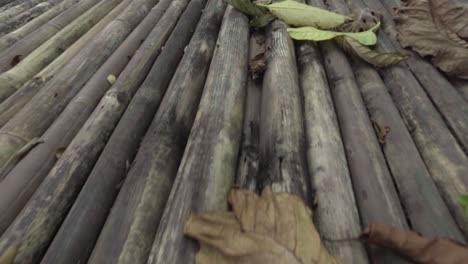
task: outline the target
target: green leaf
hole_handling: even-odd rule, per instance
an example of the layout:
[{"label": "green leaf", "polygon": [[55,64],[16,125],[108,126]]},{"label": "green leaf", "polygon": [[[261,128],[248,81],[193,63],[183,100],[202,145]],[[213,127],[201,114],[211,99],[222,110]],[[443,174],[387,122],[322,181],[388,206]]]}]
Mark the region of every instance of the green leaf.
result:
[{"label": "green leaf", "polygon": [[254,18],[250,21],[250,26],[255,27],[263,27],[267,25],[270,22],[276,18],[276,17],[269,13],[261,16],[258,16]]},{"label": "green leaf", "polygon": [[290,25],[297,26],[309,26],[324,29],[330,29],[341,25],[352,18],[345,16],[325,10],[291,0],[285,0],[287,1],[275,2],[269,5],[257,4],[262,7],[266,7],[271,13]]},{"label": "green leaf", "polygon": [[380,25],[380,22],[372,28],[366,31],[362,32],[338,32],[334,31],[322,30],[312,27],[292,28],[288,28],[287,30],[291,38],[298,40],[303,40],[320,41],[329,40],[339,36],[347,36],[355,40],[364,45],[370,46],[371,45],[375,45],[377,41],[377,38],[374,32],[377,30]]},{"label": "green leaf", "polygon": [[250,0],[226,0],[227,4],[228,3],[241,12],[248,15],[255,17],[261,17],[265,15],[265,14],[269,14],[266,10],[266,9],[256,5]]},{"label": "green leaf", "polygon": [[468,216],[468,194],[463,195],[459,196],[458,201],[459,205],[464,209],[466,215]]},{"label": "green leaf", "polygon": [[345,36],[341,36],[336,38],[337,42],[343,49],[349,53],[353,54],[358,57],[372,65],[378,67],[384,67],[398,63],[408,58],[408,55],[395,52],[396,53],[383,53],[373,50],[366,46],[360,43],[352,38]]}]

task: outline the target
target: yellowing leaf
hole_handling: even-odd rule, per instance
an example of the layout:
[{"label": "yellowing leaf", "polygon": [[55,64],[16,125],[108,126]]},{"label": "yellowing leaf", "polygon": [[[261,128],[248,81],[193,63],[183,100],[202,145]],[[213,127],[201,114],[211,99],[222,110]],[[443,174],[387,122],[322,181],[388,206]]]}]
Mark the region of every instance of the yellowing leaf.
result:
[{"label": "yellowing leaf", "polygon": [[324,29],[331,29],[339,26],[352,18],[345,16],[298,2],[290,0],[278,2],[266,5],[257,4],[260,6],[265,7],[274,15],[288,24],[294,26],[309,26]]},{"label": "yellowing leaf", "polygon": [[352,38],[345,36],[337,38],[339,45],[346,51],[352,54],[377,67],[384,67],[398,63],[408,58],[408,55],[399,53],[383,53],[373,50],[368,47],[361,44]]},{"label": "yellowing leaf", "polygon": [[303,40],[320,41],[329,40],[339,36],[346,36],[352,38],[362,44],[367,46],[376,44],[377,38],[374,32],[377,30],[380,25],[380,22],[372,28],[364,32],[338,32],[334,31],[322,30],[312,27],[292,28],[288,28],[287,30],[291,38],[298,40]]},{"label": "yellowing leaf", "polygon": [[200,242],[201,246],[196,258],[196,264],[251,264],[258,263],[281,264],[285,263],[292,264],[336,264],[340,263],[337,259],[331,256],[324,247],[312,221],[312,212],[299,197],[288,193],[273,193],[270,187],[266,187],[260,196],[252,192],[243,190],[232,190],[229,195],[228,200],[232,208],[233,212],[214,212],[190,215],[185,225],[184,233]]}]

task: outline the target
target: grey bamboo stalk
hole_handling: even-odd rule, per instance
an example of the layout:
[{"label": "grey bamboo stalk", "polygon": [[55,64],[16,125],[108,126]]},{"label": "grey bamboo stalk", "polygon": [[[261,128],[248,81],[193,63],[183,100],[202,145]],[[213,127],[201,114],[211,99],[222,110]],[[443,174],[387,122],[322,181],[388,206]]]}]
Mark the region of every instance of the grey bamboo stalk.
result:
[{"label": "grey bamboo stalk", "polygon": [[0,0],[0,8],[1,8],[6,5],[11,4],[9,3],[16,1],[14,0]]},{"label": "grey bamboo stalk", "polygon": [[9,19],[18,15],[38,4],[43,2],[47,0],[22,0],[21,3],[6,10],[0,13],[0,22],[4,22]]},{"label": "grey bamboo stalk", "polygon": [[131,0],[124,0],[107,15],[85,34],[56,59],[40,72],[32,78],[0,105],[0,128],[13,117],[17,113],[21,110],[25,104],[29,102],[40,89],[50,80],[85,46],[115,18],[133,1]]},{"label": "grey bamboo stalk", "polygon": [[[49,64],[68,48],[71,45],[104,17],[109,11],[123,0],[107,0],[96,5],[71,23],[31,53],[12,68],[0,75],[0,102],[2,102],[23,85],[23,84]],[[7,57],[2,57],[1,63],[8,65],[8,61],[3,61],[2,59]]]},{"label": "grey bamboo stalk", "polygon": [[241,138],[247,75],[249,31],[247,18],[242,14],[228,6],[215,50],[199,107],[180,166],[168,199],[149,258],[147,263],[189,263],[193,262],[196,249],[195,243],[183,236],[183,225],[190,210],[200,211],[222,209],[227,209],[226,195],[234,182],[236,165],[239,151]]},{"label": "grey bamboo stalk", "polygon": [[6,21],[0,25],[0,37],[14,30],[30,21],[39,16],[56,5],[63,0],[50,0],[41,3],[26,11]]},{"label": "grey bamboo stalk", "polygon": [[[407,67],[397,66],[387,68],[380,71],[391,96],[401,115],[431,175],[451,213],[462,231],[467,238],[468,234],[468,219],[463,210],[458,204],[458,197],[468,192],[468,158],[449,129],[446,125],[443,119],[420,83]],[[384,51],[394,51],[396,48],[391,42],[386,34],[380,31],[377,48]],[[377,7],[385,10],[379,1],[371,1],[365,0],[367,6],[371,8]]]},{"label": "grey bamboo stalk", "polygon": [[369,263],[366,251],[361,242],[351,239],[359,236],[361,231],[360,220],[344,149],[340,134],[338,123],[320,51],[316,45],[305,41],[297,46],[300,83],[302,88],[304,99],[304,112],[307,147],[307,156],[312,185],[315,189],[318,202],[317,207],[313,209],[315,222],[325,244],[332,254],[349,263],[359,264]]},{"label": "grey bamboo stalk", "polygon": [[[143,135],[151,121],[178,62],[183,53],[186,43],[190,40],[191,30],[187,25],[193,24],[192,29],[197,25],[190,20],[198,20],[204,1],[191,1],[178,24],[186,32],[180,32],[177,27],[165,46],[172,47],[170,51],[166,50],[159,56],[145,82],[136,94],[121,120],[91,175],[91,183],[98,183],[103,187],[101,172],[111,177],[120,176],[113,180],[114,185],[127,173],[125,165],[134,162],[114,204],[109,204],[107,210],[112,209],[101,232],[89,263],[100,263],[105,260],[117,263],[142,262],[146,261],[156,232],[158,223],[182,154],[191,126],[183,121],[174,120],[178,108],[182,111],[179,116],[193,120],[201,93],[216,37],[223,11],[224,4],[220,1],[211,1],[211,5],[203,12],[205,16],[200,23],[201,30],[193,43],[200,45],[188,47],[190,54],[200,54],[203,61],[196,60],[197,70],[186,72],[188,64],[182,64],[183,73],[177,73],[173,79],[178,86],[170,85],[175,91],[169,90],[170,101],[165,100],[141,144],[137,158],[133,160]],[[90,191],[97,185],[89,185],[80,202],[83,206],[76,207],[74,219],[88,218],[82,215],[84,210],[89,215],[95,215],[84,208],[92,208],[87,205],[90,198],[103,192]],[[198,90],[188,92],[191,97],[172,97],[178,89],[186,89],[190,87]],[[111,231],[118,226],[122,232],[117,233]],[[106,183],[107,189],[112,190],[112,184]],[[134,119],[136,114],[141,117],[139,121]],[[77,233],[88,229],[83,226]],[[123,164],[116,167],[110,164]],[[186,96],[178,91],[177,95]],[[174,70],[164,70],[168,67]],[[195,105],[185,105],[191,102]],[[202,74],[195,77],[195,73]]]},{"label": "grey bamboo stalk", "polygon": [[13,1],[8,1],[8,3],[5,3],[7,4],[1,6],[0,9],[0,13],[1,13],[15,6],[20,4],[23,1],[21,0],[15,0]]},{"label": "grey bamboo stalk", "polygon": [[[127,64],[128,58],[132,56],[141,43],[141,39],[145,39],[148,34],[160,18],[170,2],[170,0],[165,0],[155,7],[103,65],[99,69],[75,97],[41,138],[44,142],[38,145],[25,156],[0,184],[0,209],[3,213],[0,216],[0,234],[8,227],[24,206],[36,189],[53,166],[56,160],[55,154],[56,150],[67,146],[85,122],[103,95],[111,85],[106,78],[111,74],[117,77]],[[54,263],[73,263],[66,261],[58,261]],[[85,256],[80,250],[80,258]],[[64,254],[64,250],[55,253],[60,253]],[[69,246],[72,243],[64,243]]]},{"label": "grey bamboo stalk", "polygon": [[[437,188],[401,117],[376,69],[369,65],[363,63],[354,57],[351,61],[357,82],[371,118],[378,130],[387,127],[391,130],[385,137],[382,147],[397,187],[399,191],[399,195],[411,226],[414,230],[428,236],[448,237],[464,243],[464,237],[450,213]],[[348,10],[344,1],[333,0],[331,4],[344,12]],[[356,1],[349,2],[359,8],[367,8],[363,3]]]},{"label": "grey bamboo stalk", "polygon": [[[243,128],[243,134],[238,166],[237,164],[236,181],[236,185],[240,187],[253,191],[257,191],[257,180],[259,172],[259,151],[260,127],[261,83],[257,80],[252,80],[252,78],[248,78]],[[250,37],[249,50],[249,58],[250,60],[254,59],[256,55],[264,52],[264,45],[259,45],[257,41],[264,42],[265,38],[263,32],[253,32]]]},{"label": "grey bamboo stalk", "polygon": [[[428,61],[413,52],[412,55],[406,62],[410,70],[419,82],[439,112],[443,117],[447,126],[451,129],[452,133],[457,139],[466,154],[468,154],[468,103],[460,96],[458,92],[440,71]],[[400,4],[400,0],[385,0],[382,10],[384,21],[383,25],[386,32],[390,32],[388,39],[393,47],[401,48],[399,43],[396,38],[397,32],[392,17],[392,13],[386,10],[392,10]],[[372,2],[368,0],[364,2]]]},{"label": "grey bamboo stalk", "polygon": [[[89,12],[89,9],[93,8],[97,5],[99,5],[99,0],[83,0],[74,5],[33,32],[24,38],[15,43],[15,44],[4,50],[0,54],[0,71],[3,72],[13,67],[11,64],[16,55],[18,59],[26,57],[45,42],[51,38],[65,27],[72,23],[81,16],[82,20],[88,16],[82,16],[84,13]],[[102,6],[101,2],[100,6]]]},{"label": "grey bamboo stalk", "polygon": [[[91,169],[90,164],[75,162],[85,155],[97,155],[104,144],[101,140],[110,134],[92,133],[98,126],[113,119],[109,117],[109,112],[117,116],[121,115],[133,94],[146,75],[165,38],[160,34],[155,35],[153,30],[137,52],[112,88],[108,91],[96,109],[39,187],[21,212],[10,226],[0,238],[0,255],[13,244],[20,245],[15,261],[22,263],[35,263],[44,253],[84,182],[88,173],[81,173],[83,169]],[[144,17],[157,1],[153,0],[138,0],[131,3],[114,21],[77,56],[62,70],[54,83],[55,78],[49,84],[55,87],[57,81],[61,80],[70,85],[78,84],[80,88],[83,84],[82,76],[89,78],[110,54]],[[76,68],[75,62],[81,65],[79,74],[70,76],[67,67]],[[89,59],[94,63],[87,63]],[[91,140],[94,144],[89,144]],[[51,113],[48,111],[43,114]]]},{"label": "grey bamboo stalk", "polygon": [[274,20],[267,28],[267,69],[263,78],[260,127],[260,176],[258,182],[260,190],[269,185],[271,185],[274,192],[287,192],[294,193],[304,199],[307,204],[311,205],[313,197],[311,190],[310,179],[307,168],[305,146],[305,140],[301,99],[295,55],[293,43],[286,30],[287,25],[279,20]]},{"label": "grey bamboo stalk", "polygon": [[99,36],[86,46],[83,50],[61,69],[59,73],[52,78],[24,108],[4,125],[0,130],[0,166],[4,166],[9,158],[23,145],[29,136],[35,137],[42,134],[54,120],[87,80],[92,76],[99,67],[112,53],[128,35],[137,24],[149,10],[150,6],[155,0],[140,0],[144,4],[140,9],[130,6],[104,29]]},{"label": "grey bamboo stalk", "polygon": [[1,37],[0,38],[0,52],[1,52],[12,45],[19,40],[23,38],[37,29],[63,12],[67,10],[77,3],[82,0],[65,0],[48,11],[32,20],[27,23],[19,28]]}]

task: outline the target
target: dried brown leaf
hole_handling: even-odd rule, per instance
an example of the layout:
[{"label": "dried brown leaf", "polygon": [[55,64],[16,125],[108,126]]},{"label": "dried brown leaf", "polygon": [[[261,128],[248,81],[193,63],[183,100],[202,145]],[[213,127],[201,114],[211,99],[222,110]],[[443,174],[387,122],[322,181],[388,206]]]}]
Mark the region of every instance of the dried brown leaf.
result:
[{"label": "dried brown leaf", "polygon": [[398,63],[408,58],[408,55],[395,52],[388,53],[384,53],[373,50],[367,46],[363,45],[351,38],[347,37],[341,37],[336,39],[340,46],[346,51],[377,67],[384,67]]},{"label": "dried brown leaf", "polygon": [[443,71],[450,75],[457,76],[461,78],[468,79],[468,9],[465,7],[457,7],[447,0],[406,0],[402,2],[403,6],[397,9],[395,19],[399,33],[398,39],[403,47],[410,47],[423,56],[431,56],[434,64]]},{"label": "dried brown leaf", "polygon": [[230,193],[228,199],[233,211],[229,212],[215,212],[200,214],[192,214],[187,221],[184,230],[185,234],[200,241],[201,247],[196,258],[196,264],[202,264],[214,263],[221,264],[268,263],[275,264],[283,263],[300,264],[336,264],[341,263],[329,254],[322,244],[319,235],[312,222],[312,212],[303,202],[300,198],[292,194],[284,193],[273,193],[270,186],[263,190],[261,197],[250,191],[234,189]]},{"label": "dried brown leaf", "polygon": [[346,32],[363,32],[372,28],[378,24],[382,19],[382,14],[371,9],[367,8],[357,9],[353,12],[353,20],[346,23],[339,27],[339,31]]},{"label": "dried brown leaf", "polygon": [[390,131],[390,127],[386,126],[381,126],[377,121],[373,120],[371,120],[372,124],[377,136],[378,140],[381,145],[384,145],[386,141],[386,137]]},{"label": "dried brown leaf", "polygon": [[416,263],[425,264],[463,264],[468,262],[468,248],[464,245],[458,242],[447,239],[439,238],[430,238],[424,237],[412,231],[401,230],[401,229],[380,223],[371,223],[364,231],[361,238],[371,243],[394,250],[400,254],[407,257]]},{"label": "dried brown leaf", "polygon": [[254,81],[258,80],[262,78],[266,70],[267,66],[267,62],[266,57],[264,53],[259,53],[253,58],[249,61],[249,72],[251,77]]}]

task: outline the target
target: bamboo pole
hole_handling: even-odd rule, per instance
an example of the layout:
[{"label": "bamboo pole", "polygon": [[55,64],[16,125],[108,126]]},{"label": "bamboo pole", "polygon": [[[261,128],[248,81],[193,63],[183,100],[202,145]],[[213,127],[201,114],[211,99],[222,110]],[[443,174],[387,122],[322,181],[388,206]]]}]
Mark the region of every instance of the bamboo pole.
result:
[{"label": "bamboo pole", "polygon": [[[350,65],[344,53],[332,42],[328,41],[320,45],[324,58],[324,63],[327,74],[332,95],[350,170],[356,199],[363,224],[365,227],[372,221],[381,221],[396,226],[407,228],[407,222],[388,168],[373,129],[359,91]],[[408,263],[389,251],[370,246],[369,255],[371,262],[382,263]],[[345,13],[343,9],[333,1],[328,0],[327,4],[333,9]],[[311,0],[310,3],[317,5],[318,1]],[[323,7],[321,1],[319,6]]]},{"label": "bamboo pole", "polygon": [[260,177],[258,183],[260,189],[271,184],[273,191],[294,193],[302,197],[310,206],[313,196],[311,189],[306,160],[304,127],[300,91],[293,43],[286,30],[286,24],[276,19],[267,28],[267,69],[263,80],[261,109],[260,128]]},{"label": "bamboo pole", "polygon": [[[99,3],[90,9],[56,34],[51,38],[36,49],[12,68],[0,75],[0,101],[1,103],[32,77],[39,72],[54,60],[78,39],[97,23],[122,0],[107,0]],[[0,70],[6,70],[12,65],[10,61],[14,61],[16,57],[9,60],[10,56],[19,53],[14,53],[8,56],[0,56]]]},{"label": "bamboo pole", "polygon": [[[256,80],[252,80],[252,78],[248,78],[243,127],[242,139],[239,160],[237,167],[236,180],[236,185],[240,187],[253,191],[257,190],[257,180],[259,172],[260,161],[259,154],[260,126],[261,84]],[[264,44],[265,39],[264,32],[258,32],[258,31],[251,34],[249,46],[249,56],[250,60],[254,59],[256,55],[264,52]],[[259,40],[263,44],[258,44]]]},{"label": "bamboo pole", "polygon": [[248,47],[249,34],[248,21],[245,16],[229,6],[225,15],[215,51],[199,107],[182,160],[165,208],[151,252],[148,263],[192,263],[196,249],[195,242],[183,236],[183,225],[190,210],[199,211],[222,209],[227,207],[226,196],[234,182],[235,170],[240,144],[244,107],[245,86],[247,79]]},{"label": "bamboo pole", "polygon": [[[42,256],[82,186],[88,174],[81,171],[91,169],[91,165],[75,162],[85,155],[97,155],[105,144],[105,135],[93,132],[99,125],[112,121],[116,123],[115,118],[108,118],[110,113],[116,115],[121,115],[132,95],[147,73],[164,38],[160,33],[155,36],[155,30],[153,30],[124,70],[115,84],[105,95],[96,109],[39,187],[21,212],[0,239],[0,255],[13,244],[20,244],[17,255],[15,260],[22,263],[32,263]],[[76,67],[75,63],[82,65],[80,69],[87,68],[77,76],[83,77],[83,73],[93,73],[107,56],[108,52],[112,52],[143,18],[157,1],[153,0],[139,0],[133,2],[95,39],[60,72],[67,75],[66,80],[68,84],[82,83],[80,79],[69,75],[68,67]],[[86,63],[90,58],[94,63]],[[50,84],[55,86],[53,80]],[[96,49],[99,54],[94,53]]]},{"label": "bamboo pole", "polygon": [[4,22],[9,19],[18,15],[38,4],[43,2],[47,0],[22,0],[19,4],[11,7],[4,11],[0,13],[0,22]]},{"label": "bamboo pole", "polygon": [[[432,177],[451,213],[462,231],[467,238],[468,234],[468,219],[464,213],[463,209],[458,204],[458,197],[463,194],[468,192],[468,158],[446,125],[442,117],[437,110],[419,82],[411,72],[405,67],[398,65],[381,70],[384,81],[419,151]],[[399,46],[394,46],[387,35],[382,32],[378,32],[379,40],[377,48],[384,51],[393,51]],[[365,0],[366,6],[377,10],[384,9],[380,2],[375,0]],[[385,21],[390,19],[384,12]]]},{"label": "bamboo pole", "polygon": [[456,80],[455,80],[452,82],[454,86],[459,92],[462,97],[468,102],[468,82],[467,80],[463,80],[460,79]]},{"label": "bamboo pole", "polygon": [[90,43],[76,56],[67,64],[48,82],[24,108],[4,125],[0,130],[0,163],[2,167],[18,148],[25,144],[24,140],[31,136],[35,137],[40,135],[45,131],[73,97],[87,81],[128,35],[136,25],[148,11],[154,0],[139,0],[144,4],[140,9],[130,6],[104,29],[99,36]]},{"label": "bamboo pole", "polygon": [[16,0],[0,0],[0,7],[2,7],[6,5],[11,3],[12,2]]},{"label": "bamboo pole", "polygon": [[[452,133],[457,139],[466,154],[468,153],[468,102],[463,99],[459,94],[456,89],[437,68],[414,52],[411,52],[412,55],[406,62],[410,70],[419,82],[438,111],[443,117],[447,126],[451,129]],[[379,5],[382,10],[384,17],[384,24],[385,31],[390,32],[389,39],[391,45],[397,48],[401,48],[399,43],[396,37],[397,33],[392,17],[392,10],[400,5],[400,0],[388,0],[382,1],[383,5],[376,0],[365,0],[364,3],[375,3],[372,5]]]},{"label": "bamboo pole", "polygon": [[30,21],[21,27],[12,32],[0,37],[0,52],[1,52],[12,45],[16,42],[34,31],[66,10],[67,10],[77,3],[82,0],[65,0],[62,2],[43,14]]},{"label": "bamboo pole", "polygon": [[0,25],[0,36],[7,34],[30,21],[39,16],[48,10],[52,8],[58,3],[63,0],[50,0],[38,4],[30,9],[6,21]]},{"label": "bamboo pole", "polygon": [[[166,43],[166,47],[172,47],[170,51],[165,50],[158,58],[146,80],[135,96],[109,142],[92,174],[93,179],[91,183],[98,183],[115,193],[112,188],[126,173],[125,163],[134,162],[130,170],[101,232],[89,263],[101,263],[107,261],[118,263],[143,262],[147,260],[162,212],[181,158],[191,125],[185,118],[193,120],[201,93],[220,22],[224,5],[221,1],[212,1],[205,12],[194,40],[189,47],[190,60],[182,62],[182,71],[174,76],[175,86],[171,83],[171,89],[197,89],[185,93],[169,90],[169,99],[165,99],[143,140],[137,157],[134,159],[139,143],[152,119],[172,75],[173,71],[162,70],[166,67],[175,68],[191,35],[188,25],[197,26],[189,20],[198,20],[204,1],[191,1],[183,15],[171,38]],[[82,208],[76,207],[76,212],[83,217],[83,210],[88,215],[95,215],[89,209],[89,193],[81,199]],[[114,178],[112,184],[102,184],[102,173]],[[186,72],[188,65],[193,66],[193,62],[201,67],[193,71]],[[76,233],[89,230],[83,225]],[[132,117],[136,114],[142,118],[137,121]],[[97,190],[90,184],[86,190]],[[123,232],[112,232],[117,227]],[[108,211],[111,206],[110,202],[104,211]],[[91,191],[92,197],[100,193]],[[115,164],[123,164],[115,169]],[[198,90],[199,94],[192,94]]]},{"label": "bamboo pole", "polygon": [[302,42],[297,45],[299,72],[300,82],[304,97],[304,111],[307,147],[307,156],[312,185],[315,189],[318,203],[314,211],[315,222],[325,244],[332,254],[339,257],[347,263],[363,264],[369,262],[364,246],[358,241],[353,239],[361,233],[360,219],[354,195],[353,188],[347,164],[346,155],[341,138],[334,106],[331,97],[327,78],[320,51],[316,45],[310,42]]},{"label": "bamboo pole", "polygon": [[[99,69],[75,97],[41,138],[43,142],[30,151],[17,165],[0,184],[0,209],[3,213],[0,216],[0,233],[2,233],[11,223],[21,210],[47,174],[53,166],[56,160],[55,154],[56,150],[67,146],[82,126],[96,106],[101,98],[111,85],[107,80],[109,73],[117,77],[128,63],[128,57],[132,56],[141,43],[141,39],[145,39],[154,26],[162,15],[169,4],[171,0],[165,0],[155,7],[103,65]],[[59,261],[57,263],[71,263],[73,262]],[[64,243],[69,246],[72,243]],[[63,249],[60,253],[64,254]],[[83,253],[81,256],[85,257]]]},{"label": "bamboo pole", "polygon": [[131,0],[124,0],[93,27],[87,32],[63,53],[39,73],[32,78],[0,105],[0,127],[7,123],[12,117],[22,109],[25,104],[29,102],[40,89],[50,80],[85,46],[115,18],[133,1]]},{"label": "bamboo pole", "polygon": [[11,1],[7,1],[9,2],[5,4],[0,7],[0,13],[1,13],[21,3],[23,1],[21,0],[15,0]]},{"label": "bamboo pole", "polygon": [[[390,131],[385,137],[385,142],[382,147],[399,191],[400,198],[406,211],[409,222],[414,230],[428,236],[434,236],[447,237],[464,243],[464,238],[437,189],[427,168],[401,117],[376,69],[357,60],[353,58],[352,63],[356,78],[371,118],[379,128],[389,127]],[[361,9],[366,7],[362,2],[352,1],[350,3]],[[339,4],[345,5],[343,1]]]}]

